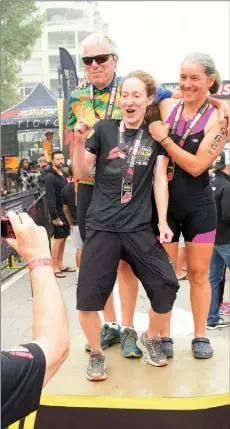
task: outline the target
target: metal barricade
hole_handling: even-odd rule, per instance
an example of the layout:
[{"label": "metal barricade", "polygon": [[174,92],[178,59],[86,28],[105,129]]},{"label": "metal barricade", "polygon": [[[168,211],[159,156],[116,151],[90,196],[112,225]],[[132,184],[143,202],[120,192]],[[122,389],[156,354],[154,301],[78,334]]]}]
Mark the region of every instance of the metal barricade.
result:
[{"label": "metal barricade", "polygon": [[[11,196],[8,196],[2,199],[1,210],[1,215],[4,216],[11,210],[13,210],[17,213],[26,212],[31,216],[37,225],[45,227],[50,242],[51,232],[51,224],[48,212],[45,189],[40,190],[36,188],[28,191],[15,194]],[[26,267],[26,262],[16,253],[14,249],[7,244],[5,240],[1,240],[1,281],[3,282],[15,273]]]}]

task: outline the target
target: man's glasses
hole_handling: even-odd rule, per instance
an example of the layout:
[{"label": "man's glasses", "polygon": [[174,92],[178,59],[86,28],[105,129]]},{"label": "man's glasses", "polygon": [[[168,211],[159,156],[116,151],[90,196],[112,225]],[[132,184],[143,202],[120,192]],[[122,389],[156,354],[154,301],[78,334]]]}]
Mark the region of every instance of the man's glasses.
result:
[{"label": "man's glasses", "polygon": [[83,57],[82,60],[85,65],[92,65],[93,61],[94,61],[99,65],[108,61],[108,60],[111,55],[114,59],[114,55],[112,54],[100,54],[102,55],[98,55],[91,57]]}]

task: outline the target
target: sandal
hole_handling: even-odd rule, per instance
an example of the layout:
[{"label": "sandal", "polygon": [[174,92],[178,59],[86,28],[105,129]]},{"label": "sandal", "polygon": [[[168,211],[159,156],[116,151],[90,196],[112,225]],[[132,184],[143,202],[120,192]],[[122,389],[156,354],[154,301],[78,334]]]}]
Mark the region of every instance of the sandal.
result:
[{"label": "sandal", "polygon": [[59,271],[58,272],[54,272],[55,277],[58,278],[65,278],[66,276],[61,273],[63,272]]},{"label": "sandal", "polygon": [[162,347],[163,353],[169,358],[174,356],[173,343],[174,343],[172,338],[168,337],[161,337]]},{"label": "sandal", "polygon": [[67,268],[61,270],[62,274],[64,272],[76,272],[76,270],[69,267],[65,267]]},{"label": "sandal", "polygon": [[198,359],[208,359],[212,357],[213,355],[213,350],[210,344],[210,340],[208,338],[204,337],[200,337],[198,338],[194,338],[191,345],[192,347],[192,352],[194,357]]}]

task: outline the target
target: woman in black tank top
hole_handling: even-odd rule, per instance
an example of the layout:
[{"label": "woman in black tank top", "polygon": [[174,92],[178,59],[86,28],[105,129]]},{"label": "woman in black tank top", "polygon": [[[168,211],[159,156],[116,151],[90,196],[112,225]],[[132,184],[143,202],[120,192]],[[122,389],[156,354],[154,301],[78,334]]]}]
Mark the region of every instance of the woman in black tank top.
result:
[{"label": "woman in black tank top", "polygon": [[[209,184],[208,170],[225,145],[227,132],[227,120],[219,121],[215,110],[208,103],[208,90],[212,95],[217,92],[220,80],[213,61],[207,54],[191,54],[186,57],[182,63],[180,73],[180,89],[184,100],[175,106],[175,100],[165,100],[160,104],[161,117],[164,122],[153,122],[150,126],[150,132],[153,138],[161,144],[162,150],[157,163],[168,177],[169,185],[169,196],[168,223],[174,234],[172,243],[164,245],[174,265],[176,264],[179,236],[182,231],[186,243],[188,276],[191,286],[191,303],[195,326],[192,347],[193,356],[197,358],[210,358],[213,354],[210,342],[205,336],[207,318],[210,305],[211,293],[209,278],[209,266],[214,246],[216,225],[216,213],[214,197]],[[168,345],[168,355],[173,355],[172,340],[170,336],[170,317],[167,329],[160,333]],[[165,167],[165,150],[167,154],[167,167]]]}]

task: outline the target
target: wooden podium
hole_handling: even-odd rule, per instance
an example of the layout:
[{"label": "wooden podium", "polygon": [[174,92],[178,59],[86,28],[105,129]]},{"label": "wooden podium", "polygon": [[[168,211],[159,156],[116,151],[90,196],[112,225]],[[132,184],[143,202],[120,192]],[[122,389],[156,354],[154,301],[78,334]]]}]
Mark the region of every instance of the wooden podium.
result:
[{"label": "wooden podium", "polygon": [[209,360],[197,360],[193,358],[191,351],[191,344],[192,336],[174,337],[175,351],[175,357],[169,360],[169,366],[160,368],[152,367],[142,359],[125,359],[121,354],[119,345],[113,346],[106,351],[106,356],[108,367],[106,380],[101,382],[89,382],[85,377],[85,372],[88,360],[88,353],[83,351],[85,341],[83,335],[77,335],[72,339],[70,356],[58,372],[44,390],[39,411],[27,417],[23,422],[10,426],[10,428],[25,429],[149,429],[229,429],[230,414],[229,377],[229,341],[221,339],[211,339],[214,350],[214,357]]}]

